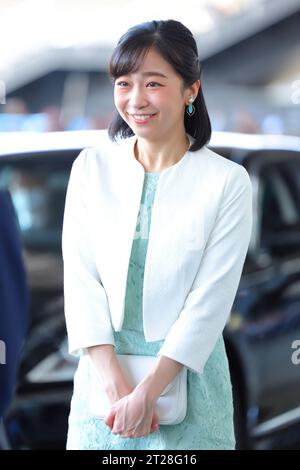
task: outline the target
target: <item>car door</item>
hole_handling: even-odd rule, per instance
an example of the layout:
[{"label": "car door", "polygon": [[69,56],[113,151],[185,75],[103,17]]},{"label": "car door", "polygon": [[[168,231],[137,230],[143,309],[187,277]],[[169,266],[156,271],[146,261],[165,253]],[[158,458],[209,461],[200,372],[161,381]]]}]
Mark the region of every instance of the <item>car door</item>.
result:
[{"label": "car door", "polygon": [[257,408],[256,413],[257,425],[252,433],[257,437],[283,428],[300,419],[300,366],[295,364],[292,359],[294,342],[300,339],[300,155],[293,152],[263,152],[256,156],[256,169],[258,180],[258,228],[260,252],[269,257],[272,274],[266,281],[259,286],[259,294],[257,302],[253,305],[250,314],[250,323],[253,334],[250,348],[257,362],[256,366],[259,373],[256,392]]}]

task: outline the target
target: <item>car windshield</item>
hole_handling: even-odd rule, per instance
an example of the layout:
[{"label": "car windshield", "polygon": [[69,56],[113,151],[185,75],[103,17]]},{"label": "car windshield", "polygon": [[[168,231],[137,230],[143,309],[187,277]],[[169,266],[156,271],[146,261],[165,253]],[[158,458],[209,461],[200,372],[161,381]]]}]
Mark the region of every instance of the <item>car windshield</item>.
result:
[{"label": "car windshield", "polygon": [[72,162],[72,158],[59,158],[48,155],[42,158],[36,157],[35,158],[13,159],[0,162],[0,189],[9,189],[17,215],[23,241],[25,248],[35,251],[61,251],[61,236],[65,198],[68,181]]}]

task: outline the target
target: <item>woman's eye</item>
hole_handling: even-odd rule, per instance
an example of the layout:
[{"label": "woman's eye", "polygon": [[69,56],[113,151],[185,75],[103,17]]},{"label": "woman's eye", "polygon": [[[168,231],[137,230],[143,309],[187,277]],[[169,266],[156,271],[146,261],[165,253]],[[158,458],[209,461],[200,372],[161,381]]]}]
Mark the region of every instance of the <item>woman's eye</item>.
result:
[{"label": "woman's eye", "polygon": [[116,85],[121,87],[125,87],[129,84],[128,83],[124,81],[119,81],[121,82],[117,82]]},{"label": "woman's eye", "polygon": [[146,85],[152,87],[160,86],[160,84],[156,82],[150,82]]}]

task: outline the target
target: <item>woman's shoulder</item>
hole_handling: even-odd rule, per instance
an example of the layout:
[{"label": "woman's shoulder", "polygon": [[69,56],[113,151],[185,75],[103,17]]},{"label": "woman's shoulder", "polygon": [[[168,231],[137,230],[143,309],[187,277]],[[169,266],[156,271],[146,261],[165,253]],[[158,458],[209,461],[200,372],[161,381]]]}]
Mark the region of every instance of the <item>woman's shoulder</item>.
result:
[{"label": "woman's shoulder", "polygon": [[117,141],[112,141],[109,136],[107,130],[103,131],[99,131],[99,141],[92,146],[86,147],[81,151],[75,160],[77,164],[83,167],[87,167],[91,168],[95,165],[108,165],[114,161],[121,154],[131,145],[133,137]]},{"label": "woman's shoulder", "polygon": [[250,182],[250,178],[248,173],[244,166],[225,157],[214,151],[210,149],[206,146],[204,146],[194,153],[198,153],[198,160],[201,161],[203,167],[205,167],[207,172],[211,171],[210,172],[220,178],[239,180],[245,183],[246,181]]},{"label": "woman's shoulder", "polygon": [[205,163],[209,163],[210,165],[220,169],[223,169],[231,172],[232,168],[238,168],[242,166],[226,157],[223,156],[215,151],[211,149],[206,145],[202,147],[202,148],[195,152],[195,153],[199,153],[199,157],[200,157],[205,160]]},{"label": "woman's shoulder", "polygon": [[189,170],[190,174],[192,175],[190,179],[202,181],[199,185],[199,193],[213,190],[216,197],[218,194],[229,198],[233,197],[244,192],[251,193],[252,189],[251,181],[248,173],[244,166],[225,157],[210,149],[206,146],[203,146],[202,148],[193,152],[189,161],[191,162]]},{"label": "woman's shoulder", "polygon": [[85,147],[80,153],[78,157],[82,159],[92,156],[92,155],[100,157],[105,155],[108,153],[113,153],[117,151],[120,146],[119,142],[114,142],[110,139],[108,134],[106,130],[100,130],[99,132],[98,141],[91,146]]}]

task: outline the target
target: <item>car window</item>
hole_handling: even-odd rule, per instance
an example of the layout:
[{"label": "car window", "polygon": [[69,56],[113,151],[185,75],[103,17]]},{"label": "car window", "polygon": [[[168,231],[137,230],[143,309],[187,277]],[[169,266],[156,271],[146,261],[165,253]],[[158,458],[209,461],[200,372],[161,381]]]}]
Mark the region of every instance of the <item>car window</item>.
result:
[{"label": "car window", "polygon": [[34,251],[60,251],[61,243],[61,234],[66,191],[72,163],[72,158],[59,158],[47,155],[41,158],[37,157],[31,158],[23,158],[0,161],[0,188],[9,189],[17,215],[23,241],[25,247]]},{"label": "car window", "polygon": [[262,220],[263,224],[266,229],[274,227],[277,228],[283,225],[294,224],[298,222],[299,218],[299,212],[295,201],[292,195],[291,190],[283,174],[280,170],[280,166],[268,166],[262,174],[262,178],[261,182],[262,188]]},{"label": "car window", "polygon": [[300,212],[300,154],[298,159],[289,160],[283,163],[282,166],[282,170],[285,175],[286,179],[288,182],[292,193],[293,193],[295,201],[296,204],[299,212]]},{"label": "car window", "polygon": [[260,175],[260,202],[261,224],[261,237],[263,246],[272,252],[278,254],[300,249],[300,207],[298,197],[288,175],[286,162],[281,162],[264,165]]}]

